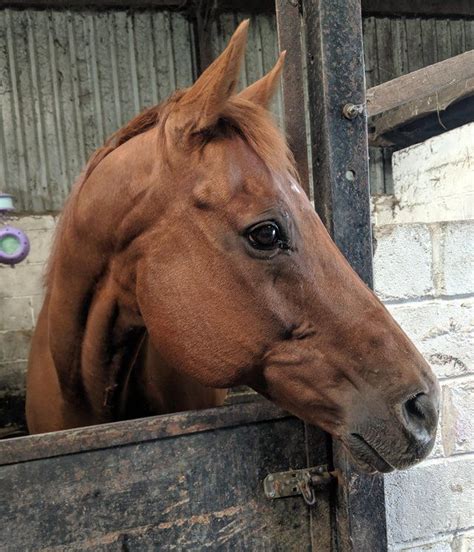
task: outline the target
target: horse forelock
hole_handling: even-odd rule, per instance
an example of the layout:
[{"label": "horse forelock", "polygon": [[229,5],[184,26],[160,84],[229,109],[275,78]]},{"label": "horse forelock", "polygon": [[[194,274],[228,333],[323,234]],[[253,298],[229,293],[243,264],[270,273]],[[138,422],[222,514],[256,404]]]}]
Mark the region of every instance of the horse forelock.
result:
[{"label": "horse forelock", "polygon": [[238,96],[234,96],[226,105],[215,129],[210,129],[211,138],[221,132],[235,132],[244,140],[271,171],[278,174],[290,173],[294,178],[298,179],[293,156],[281,131],[276,125],[269,111],[264,108]]}]

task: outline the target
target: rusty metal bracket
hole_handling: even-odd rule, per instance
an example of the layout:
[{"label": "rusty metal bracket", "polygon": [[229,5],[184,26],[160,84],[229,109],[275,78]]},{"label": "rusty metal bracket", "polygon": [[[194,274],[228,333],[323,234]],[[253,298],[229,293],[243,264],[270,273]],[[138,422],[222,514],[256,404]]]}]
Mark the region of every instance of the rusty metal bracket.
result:
[{"label": "rusty metal bracket", "polygon": [[334,474],[329,472],[326,465],[317,466],[317,467],[273,473],[266,476],[263,482],[265,496],[270,499],[283,498],[294,496],[301,495],[308,505],[314,505],[316,502],[316,490],[326,486],[333,480]]}]

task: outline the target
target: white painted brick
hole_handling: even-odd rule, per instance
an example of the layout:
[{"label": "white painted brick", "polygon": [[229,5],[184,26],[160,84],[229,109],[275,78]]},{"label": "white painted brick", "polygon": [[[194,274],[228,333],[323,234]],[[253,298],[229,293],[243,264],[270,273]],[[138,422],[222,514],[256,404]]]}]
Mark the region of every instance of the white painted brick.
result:
[{"label": "white painted brick", "polygon": [[24,330],[20,331],[14,331],[0,332],[0,363],[9,363],[21,360],[26,360],[28,357],[32,332],[31,330]]},{"label": "white painted brick", "polygon": [[452,546],[452,552],[474,552],[474,530],[463,534],[455,535]]},{"label": "white painted brick", "polygon": [[0,265],[0,299],[4,297],[21,297],[37,295],[42,293],[43,285],[44,263],[32,264],[21,263],[13,268],[4,265]]},{"label": "white painted brick", "polygon": [[45,263],[49,257],[54,237],[54,229],[42,229],[28,232],[28,236],[30,241],[30,252],[26,260],[26,264],[35,263]]},{"label": "white painted brick", "polygon": [[474,188],[472,184],[474,169],[474,122],[395,153],[392,161],[394,194],[390,201],[375,201],[374,210],[374,219],[376,224],[395,224],[421,222],[427,223],[457,220],[468,220],[474,218]]},{"label": "white painted brick", "polygon": [[400,225],[398,226],[385,226],[376,228],[374,236],[376,241],[376,246],[374,258],[374,273],[375,291],[383,300],[396,299],[407,299],[434,294],[432,275],[432,255],[431,234],[429,228],[425,225]]},{"label": "white painted brick", "polygon": [[27,297],[11,298],[4,298],[0,298],[0,331],[15,330],[25,330],[32,329],[33,325],[33,314],[31,298]]},{"label": "white painted brick", "polygon": [[419,539],[432,539],[435,534],[470,529],[474,524],[474,513],[472,507],[474,503],[474,455],[468,456],[456,456],[442,461],[438,460],[423,463],[407,471],[393,473],[385,477],[388,536],[390,543],[407,543]]},{"label": "white painted brick", "polygon": [[435,300],[416,303],[387,305],[392,314],[432,366],[439,378],[445,378],[469,374],[474,372],[474,349],[473,345],[474,331],[474,298],[461,300]]},{"label": "white painted brick", "polygon": [[452,538],[446,538],[446,539],[429,542],[424,544],[410,545],[395,546],[390,549],[398,552],[452,552],[451,544]]},{"label": "white painted brick", "polygon": [[474,552],[474,531],[461,532],[456,531],[451,534],[438,534],[431,539],[419,541],[409,544],[392,544],[388,546],[389,552]]},{"label": "white painted brick", "polygon": [[442,429],[443,429],[444,418],[442,408],[443,401],[443,397],[441,397],[441,405],[436,436],[435,443],[433,448],[429,456],[430,459],[441,458],[445,456],[445,452],[443,444],[443,433]]},{"label": "white painted brick", "polygon": [[443,386],[443,419],[441,423],[443,448],[447,455],[470,452],[474,452],[474,378],[463,381],[456,381],[452,382],[448,385]]},{"label": "white painted brick", "polygon": [[466,222],[452,223],[444,225],[444,234],[441,259],[443,263],[441,269],[444,276],[444,286],[443,293],[449,295],[453,295],[474,294],[474,222],[470,221],[464,221]]}]

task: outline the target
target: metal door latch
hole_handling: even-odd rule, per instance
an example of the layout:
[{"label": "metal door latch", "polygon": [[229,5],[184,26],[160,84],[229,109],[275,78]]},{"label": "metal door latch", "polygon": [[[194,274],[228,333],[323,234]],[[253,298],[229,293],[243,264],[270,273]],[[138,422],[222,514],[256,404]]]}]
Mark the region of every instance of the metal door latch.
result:
[{"label": "metal door latch", "polygon": [[314,505],[316,501],[316,490],[327,485],[334,479],[334,472],[329,472],[326,465],[317,466],[317,467],[274,473],[267,475],[263,482],[264,490],[266,497],[272,499],[302,495],[305,501],[309,505]]}]

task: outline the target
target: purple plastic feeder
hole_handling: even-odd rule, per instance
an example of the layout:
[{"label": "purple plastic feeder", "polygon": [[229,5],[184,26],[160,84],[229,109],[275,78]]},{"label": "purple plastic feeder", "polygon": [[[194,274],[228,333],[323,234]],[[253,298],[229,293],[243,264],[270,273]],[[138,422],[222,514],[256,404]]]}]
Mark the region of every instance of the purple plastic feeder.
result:
[{"label": "purple plastic feeder", "polygon": [[[25,233],[21,230],[12,226],[6,225],[0,229],[0,263],[10,265],[14,265],[24,260],[27,256],[30,250],[30,245],[29,240]],[[6,213],[13,210],[13,198],[9,194],[0,194],[0,218],[6,217]]]}]

